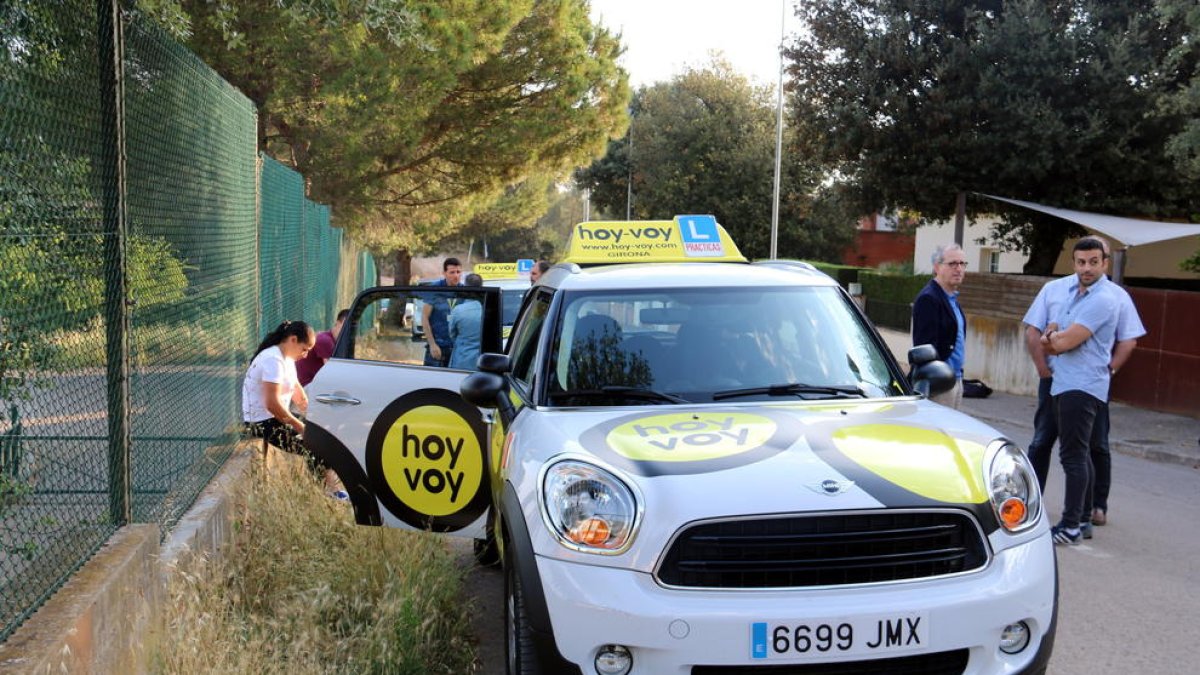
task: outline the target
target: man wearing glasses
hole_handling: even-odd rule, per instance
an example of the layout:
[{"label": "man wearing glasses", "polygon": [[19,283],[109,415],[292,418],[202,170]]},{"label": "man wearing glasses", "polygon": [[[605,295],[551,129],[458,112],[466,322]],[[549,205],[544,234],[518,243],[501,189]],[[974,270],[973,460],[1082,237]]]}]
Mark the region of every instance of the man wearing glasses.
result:
[{"label": "man wearing glasses", "polygon": [[948,363],[955,373],[957,379],[954,387],[945,392],[931,396],[932,401],[957,409],[961,402],[963,388],[962,383],[965,354],[966,318],[957,301],[958,291],[964,279],[967,264],[964,252],[957,243],[937,246],[932,256],[934,276],[916,297],[912,310],[912,335],[913,345],[932,344],[937,351],[938,358]]}]

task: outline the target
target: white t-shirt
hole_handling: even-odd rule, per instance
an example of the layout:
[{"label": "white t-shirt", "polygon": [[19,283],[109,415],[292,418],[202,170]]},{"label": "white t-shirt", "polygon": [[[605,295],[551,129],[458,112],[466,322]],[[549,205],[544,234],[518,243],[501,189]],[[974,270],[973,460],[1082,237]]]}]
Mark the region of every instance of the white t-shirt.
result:
[{"label": "white t-shirt", "polygon": [[264,350],[254,358],[247,372],[243,385],[242,398],[243,419],[247,422],[259,422],[275,417],[266,406],[263,390],[263,383],[268,382],[280,385],[278,391],[279,401],[283,408],[287,409],[292,398],[295,388],[299,386],[295,362],[284,357],[278,346],[273,346]]}]

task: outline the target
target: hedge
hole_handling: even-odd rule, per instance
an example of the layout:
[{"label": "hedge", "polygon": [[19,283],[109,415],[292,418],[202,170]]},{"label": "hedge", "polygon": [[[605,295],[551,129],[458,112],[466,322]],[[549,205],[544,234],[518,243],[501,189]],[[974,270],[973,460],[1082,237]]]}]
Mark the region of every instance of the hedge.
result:
[{"label": "hedge", "polygon": [[863,271],[858,274],[858,281],[863,285],[863,294],[869,299],[895,303],[911,303],[932,277],[930,274],[919,274],[908,276],[887,275],[871,271]]}]

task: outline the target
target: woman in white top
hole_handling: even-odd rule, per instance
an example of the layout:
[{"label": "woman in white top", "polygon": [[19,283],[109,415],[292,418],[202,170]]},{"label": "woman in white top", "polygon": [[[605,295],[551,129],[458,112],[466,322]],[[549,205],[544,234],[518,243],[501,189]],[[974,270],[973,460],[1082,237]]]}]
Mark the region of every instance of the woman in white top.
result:
[{"label": "woman in white top", "polygon": [[285,321],[267,335],[259,346],[244,379],[242,396],[243,418],[249,433],[253,436],[262,438],[284,451],[305,456],[315,471],[324,473],[326,488],[334,498],[344,501],[348,499],[346,493],[339,489],[336,474],[310,455],[304,447],[301,436],[305,427],[304,422],[291,412],[292,405],[302,414],[307,410],[308,401],[305,391],[299,383],[295,365],[296,361],[303,358],[315,344],[316,336],[312,328],[304,321]]}]

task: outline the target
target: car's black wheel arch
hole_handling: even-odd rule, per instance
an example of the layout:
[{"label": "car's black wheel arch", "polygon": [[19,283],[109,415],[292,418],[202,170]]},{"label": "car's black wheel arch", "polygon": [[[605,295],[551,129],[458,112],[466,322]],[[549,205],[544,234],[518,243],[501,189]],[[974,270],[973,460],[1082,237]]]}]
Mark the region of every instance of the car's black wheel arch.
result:
[{"label": "car's black wheel arch", "polygon": [[536,669],[523,671],[573,675],[582,675],[581,669],[564,658],[557,647],[529,530],[525,521],[519,500],[512,485],[505,483],[500,506],[503,529],[503,556],[506,576],[511,573],[518,577],[522,595],[524,615],[529,629],[528,636],[533,642]]}]

